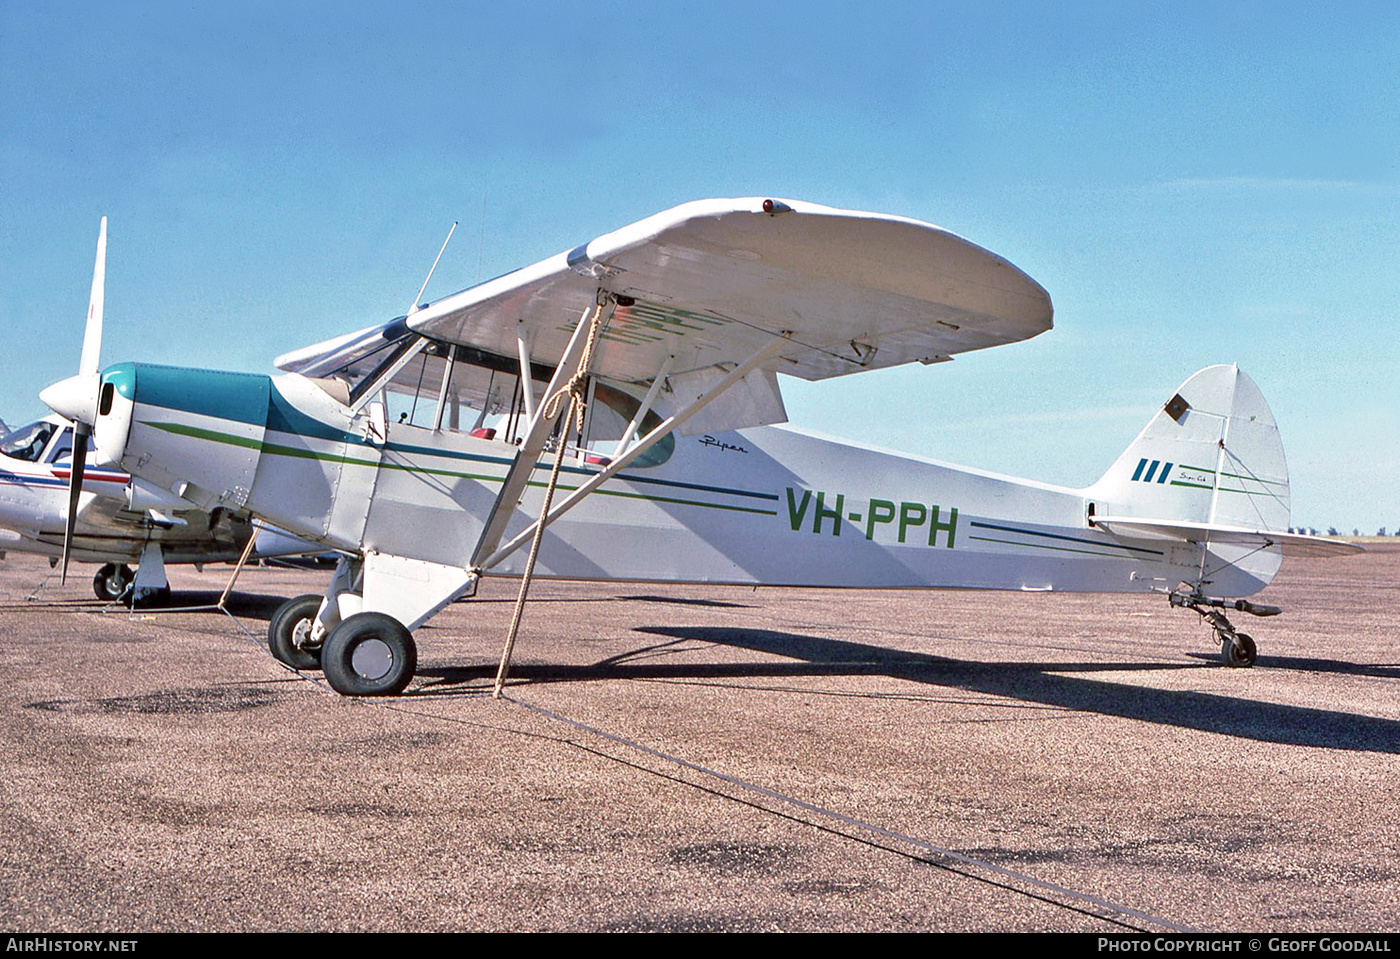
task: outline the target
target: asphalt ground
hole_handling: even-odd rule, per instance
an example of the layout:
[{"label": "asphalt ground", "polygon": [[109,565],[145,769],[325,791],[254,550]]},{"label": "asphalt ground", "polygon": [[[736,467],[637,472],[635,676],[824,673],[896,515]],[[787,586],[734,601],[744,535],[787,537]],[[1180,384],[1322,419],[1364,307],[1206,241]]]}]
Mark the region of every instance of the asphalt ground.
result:
[{"label": "asphalt ground", "polygon": [[[419,632],[420,675],[401,698],[350,701],[272,661],[263,642],[267,621],[282,599],[324,588],[327,572],[249,569],[228,609],[151,615],[99,610],[88,588],[92,568],[25,600],[49,571],[45,561],[12,553],[0,565],[0,763],[0,928],[16,931],[307,930],[762,930],[1393,931],[1400,929],[1400,682],[1395,625],[1400,607],[1400,551],[1333,560],[1290,559],[1261,600],[1286,607],[1277,619],[1238,618],[1261,649],[1254,669],[1225,669],[1204,624],[1161,598],[955,592],[825,591],[536,583],[504,700],[489,695],[517,584],[488,581],[478,599],[452,606]],[[177,602],[212,603],[229,570],[172,570]]]}]

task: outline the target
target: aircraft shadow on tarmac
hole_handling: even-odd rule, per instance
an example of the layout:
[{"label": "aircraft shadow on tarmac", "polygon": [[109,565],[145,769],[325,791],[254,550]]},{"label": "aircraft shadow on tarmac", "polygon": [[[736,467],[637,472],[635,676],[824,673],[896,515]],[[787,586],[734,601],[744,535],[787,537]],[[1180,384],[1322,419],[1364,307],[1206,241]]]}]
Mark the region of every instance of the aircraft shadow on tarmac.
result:
[{"label": "aircraft shadow on tarmac", "polygon": [[[235,617],[269,622],[277,609],[288,600],[284,595],[257,594],[235,591],[229,595],[224,608]],[[173,593],[168,604],[147,609],[138,607],[138,612],[159,613],[163,611],[174,612],[215,612],[222,590],[181,590]]]},{"label": "aircraft shadow on tarmac", "polygon": [[[210,613],[219,614],[218,605],[222,590],[180,590],[172,593],[165,603],[153,606],[137,605],[136,612],[141,614],[182,613],[195,614]],[[269,622],[277,609],[287,601],[284,595],[256,594],[236,591],[230,594],[224,605],[225,610],[236,617]],[[107,602],[88,598],[77,600],[63,600],[44,599],[33,602],[26,600],[0,604],[3,608],[20,610],[45,608],[80,611],[125,611],[129,608],[123,603]]]},{"label": "aircraft shadow on tarmac", "polygon": [[[558,682],[615,679],[651,679],[792,678],[826,676],[876,676],[1010,698],[1026,702],[1189,729],[1269,743],[1394,754],[1400,753],[1400,721],[1359,714],[1182,690],[1167,690],[1092,679],[1083,674],[1102,672],[1118,673],[1203,668],[1194,664],[974,662],[781,631],[724,627],[641,626],[635,631],[670,638],[670,642],[649,646],[587,666],[520,664],[510,672],[513,682]],[[790,662],[684,663],[657,661],[676,642],[707,643],[785,657]],[[1400,667],[1359,665],[1327,660],[1261,657],[1256,668],[1280,668],[1400,678]],[[457,669],[419,668],[420,677],[437,679],[420,690],[421,695],[442,694],[446,687],[495,675],[493,666]]]}]

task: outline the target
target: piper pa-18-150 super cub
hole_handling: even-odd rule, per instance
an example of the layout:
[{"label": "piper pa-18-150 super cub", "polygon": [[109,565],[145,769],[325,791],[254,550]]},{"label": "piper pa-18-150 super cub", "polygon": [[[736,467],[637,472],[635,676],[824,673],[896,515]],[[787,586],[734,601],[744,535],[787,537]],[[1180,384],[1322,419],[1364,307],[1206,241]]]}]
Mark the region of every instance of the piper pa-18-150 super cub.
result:
[{"label": "piper pa-18-150 super cub", "polygon": [[[532,574],[570,579],[806,586],[1159,592],[1209,619],[1229,665],[1252,665],[1256,646],[1223,611],[1278,612],[1243,600],[1270,583],[1284,550],[1345,551],[1348,545],[1290,533],[1287,469],[1272,415],[1255,385],[1234,366],[1210,366],[1189,378],[1099,481],[1086,489],[1063,488],[817,438],[785,427],[778,372],[813,380],[913,362],[934,364],[961,352],[1024,340],[1052,328],[1049,294],[1008,261],[940,228],[914,220],[774,199],[698,200],[661,213],[535,264],[415,309],[404,317],[281,357],[279,377],[127,363],[84,371],[41,394],[50,407],[92,427],[99,462],[119,466],[201,509],[233,506],[345,554],[324,596],[300,597],[281,608],[269,628],[272,651],[288,665],[322,668],[333,689],[354,696],[403,691],[417,667],[412,631],[487,575],[523,575],[521,599]],[[390,393],[412,403],[396,423],[385,409]]]}]

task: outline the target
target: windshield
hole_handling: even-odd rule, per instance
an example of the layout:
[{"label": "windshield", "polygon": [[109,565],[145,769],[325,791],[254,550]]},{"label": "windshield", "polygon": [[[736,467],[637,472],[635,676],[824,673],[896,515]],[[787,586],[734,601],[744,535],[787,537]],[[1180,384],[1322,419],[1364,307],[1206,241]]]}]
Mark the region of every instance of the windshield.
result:
[{"label": "windshield", "polygon": [[43,421],[39,421],[14,430],[0,441],[0,452],[11,458],[29,462],[38,462],[47,444],[57,428],[56,424]]}]

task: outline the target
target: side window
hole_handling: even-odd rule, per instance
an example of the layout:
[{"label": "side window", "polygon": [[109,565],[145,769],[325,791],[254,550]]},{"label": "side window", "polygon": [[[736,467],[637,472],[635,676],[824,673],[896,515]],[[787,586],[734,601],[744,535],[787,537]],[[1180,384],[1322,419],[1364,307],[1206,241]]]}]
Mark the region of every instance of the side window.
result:
[{"label": "side window", "polygon": [[[640,409],[640,401],[627,393],[602,383],[596,383],[594,399],[609,410],[622,425],[628,424]],[[675,449],[675,434],[668,434],[633,461],[634,468],[648,468],[658,466],[670,459]],[[642,436],[661,424],[661,418],[656,412],[649,410],[639,426],[638,436]]]},{"label": "side window", "polygon": [[0,453],[14,459],[35,463],[39,462],[50,439],[56,429],[55,424],[39,421],[17,429],[5,436],[0,443]]}]

